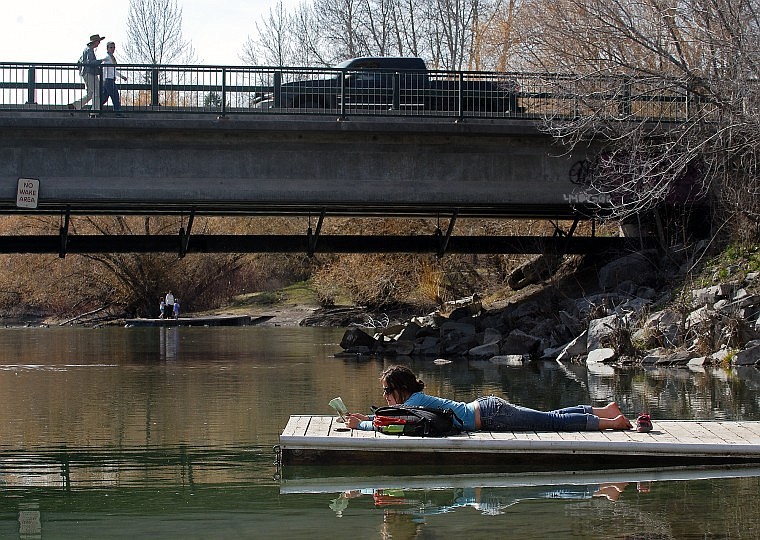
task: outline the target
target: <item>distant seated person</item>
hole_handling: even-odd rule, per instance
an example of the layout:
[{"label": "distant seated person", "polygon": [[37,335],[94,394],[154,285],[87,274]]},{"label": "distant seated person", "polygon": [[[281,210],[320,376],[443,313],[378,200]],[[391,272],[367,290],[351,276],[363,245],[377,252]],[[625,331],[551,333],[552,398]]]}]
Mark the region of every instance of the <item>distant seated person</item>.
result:
[{"label": "distant seated person", "polygon": [[[388,368],[382,372],[380,380],[385,400],[389,406],[400,405],[417,406],[452,410],[463,423],[465,431],[573,431],[624,430],[631,429],[632,425],[622,413],[616,403],[612,402],[602,407],[583,405],[545,412],[514,405],[496,396],[482,397],[470,403],[460,402],[423,393],[424,384],[408,366],[396,365]],[[349,414],[345,423],[350,428],[370,431],[374,429],[371,416],[360,414]]]}]

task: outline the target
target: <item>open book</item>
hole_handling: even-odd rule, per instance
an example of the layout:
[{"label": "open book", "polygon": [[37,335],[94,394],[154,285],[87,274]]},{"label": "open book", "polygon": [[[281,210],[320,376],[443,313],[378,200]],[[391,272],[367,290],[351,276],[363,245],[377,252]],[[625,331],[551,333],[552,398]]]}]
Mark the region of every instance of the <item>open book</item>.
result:
[{"label": "open book", "polygon": [[336,412],[345,423],[345,419],[346,421],[345,415],[349,412],[343,401],[341,397],[337,397],[330,400],[329,404]]}]

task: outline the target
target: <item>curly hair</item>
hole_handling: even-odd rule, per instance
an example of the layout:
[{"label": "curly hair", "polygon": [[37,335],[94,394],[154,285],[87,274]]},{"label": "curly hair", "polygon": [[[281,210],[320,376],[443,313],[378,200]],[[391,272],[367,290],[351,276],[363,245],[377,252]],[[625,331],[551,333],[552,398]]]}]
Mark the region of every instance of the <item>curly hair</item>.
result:
[{"label": "curly hair", "polygon": [[399,365],[393,365],[384,370],[381,374],[380,380],[385,382],[388,387],[392,389],[409,395],[415,392],[419,392],[423,390],[425,386],[424,382],[417,378],[416,374],[407,366]]}]

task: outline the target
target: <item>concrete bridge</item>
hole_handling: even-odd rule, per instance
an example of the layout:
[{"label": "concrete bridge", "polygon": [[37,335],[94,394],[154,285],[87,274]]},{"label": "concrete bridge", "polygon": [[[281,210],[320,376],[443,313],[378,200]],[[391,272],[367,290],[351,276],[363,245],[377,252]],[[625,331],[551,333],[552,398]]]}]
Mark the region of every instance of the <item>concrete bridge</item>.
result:
[{"label": "concrete bridge", "polygon": [[[330,215],[427,216],[457,211],[461,217],[533,217],[570,218],[577,215],[576,206],[583,208],[584,194],[571,180],[571,167],[587,155],[568,154],[530,120],[467,120],[459,123],[446,119],[356,117],[342,121],[326,116],[306,117],[280,116],[225,118],[183,115],[132,115],[128,118],[14,115],[0,115],[0,212],[47,213],[179,213],[288,215],[326,212]],[[18,178],[39,179],[39,191],[35,209],[17,205]]]},{"label": "concrete bridge", "polygon": [[[586,218],[586,194],[571,178],[572,165],[588,156],[565,153],[530,120],[500,119],[469,119],[461,123],[443,118],[394,118],[354,117],[344,120],[323,116],[218,117],[186,114],[130,114],[126,119],[77,113],[48,114],[26,113],[0,114],[0,212],[8,214],[62,214],[67,220],[82,214],[151,214],[192,216],[209,215],[310,215],[324,219],[333,216],[437,217],[447,219],[473,217],[572,219]],[[398,250],[402,244],[412,251],[439,251],[439,238],[415,247],[408,237],[400,244],[379,240],[373,251]],[[513,250],[493,239],[472,240],[449,249],[482,251],[490,242],[495,250]],[[29,250],[28,240],[0,238],[0,251]],[[59,252],[62,244],[59,238],[38,239],[38,250]],[[314,251],[305,236],[284,251]],[[163,251],[154,238],[141,240],[144,249]],[[351,247],[332,246],[331,250],[364,250],[354,241]],[[68,236],[69,251],[78,250],[75,236]],[[166,239],[166,250],[176,251],[178,241]],[[185,247],[204,250],[196,237]],[[270,250],[260,240],[250,250]],[[95,242],[83,250],[107,248]],[[280,238],[271,247],[285,248]],[[233,238],[241,249],[246,243]],[[116,249],[113,238],[105,243]],[[25,182],[32,192],[24,193]]]},{"label": "concrete bridge", "polygon": [[[129,79],[121,88],[127,116],[121,119],[97,103],[91,111],[69,111],[67,105],[83,93],[76,65],[70,64],[4,64],[0,81],[0,213],[61,215],[59,236],[0,236],[0,252],[163,251],[305,251],[540,252],[550,249],[585,251],[615,241],[572,237],[578,220],[590,219],[598,203],[574,174],[578,164],[595,153],[569,153],[540,128],[541,118],[579,115],[579,95],[592,96],[614,115],[658,117],[673,121],[688,113],[689,97],[620,77],[579,81],[540,74],[508,74],[520,105],[516,110],[488,112],[463,109],[464,96],[451,96],[460,106],[452,111],[349,110],[344,106],[319,110],[257,109],[253,96],[275,92],[282,81],[338,75],[334,70],[201,66],[119,66]],[[204,215],[313,216],[317,221],[299,236],[191,236],[193,218]],[[78,215],[178,215],[178,236],[88,237],[68,234],[70,220]],[[449,223],[431,236],[320,236],[321,223],[333,216],[432,217]],[[570,219],[574,225],[550,238],[461,237],[455,233],[456,219],[468,217]],[[435,73],[446,80],[474,77],[503,81],[505,74]]]}]

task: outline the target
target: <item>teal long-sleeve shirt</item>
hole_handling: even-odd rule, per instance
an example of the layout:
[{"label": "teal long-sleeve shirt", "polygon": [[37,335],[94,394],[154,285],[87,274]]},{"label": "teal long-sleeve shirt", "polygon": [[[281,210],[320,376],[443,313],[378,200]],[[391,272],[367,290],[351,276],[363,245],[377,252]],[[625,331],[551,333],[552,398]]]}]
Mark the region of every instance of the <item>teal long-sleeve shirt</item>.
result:
[{"label": "teal long-sleeve shirt", "polygon": [[[459,402],[444,398],[428,395],[421,392],[414,392],[402,405],[447,409],[451,409],[462,422],[465,431],[475,431],[475,412],[476,402]],[[360,422],[359,429],[369,431],[375,430],[372,421],[372,416],[370,420]]]}]

